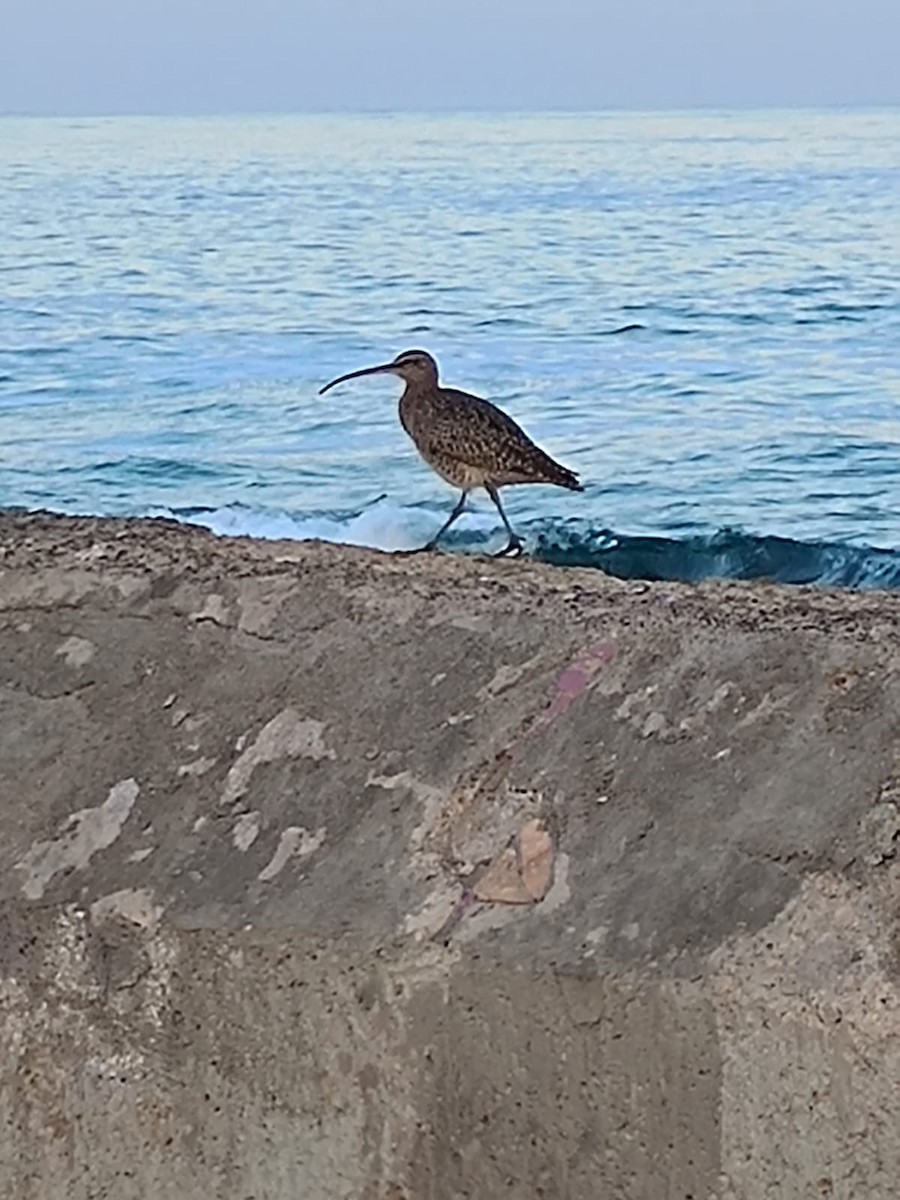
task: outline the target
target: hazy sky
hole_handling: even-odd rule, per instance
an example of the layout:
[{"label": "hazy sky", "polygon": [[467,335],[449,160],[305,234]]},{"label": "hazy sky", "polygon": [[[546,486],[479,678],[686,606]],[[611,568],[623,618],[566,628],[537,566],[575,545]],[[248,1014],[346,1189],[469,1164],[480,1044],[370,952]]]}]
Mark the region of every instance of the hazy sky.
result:
[{"label": "hazy sky", "polygon": [[872,104],[900,104],[900,0],[0,0],[0,112],[85,114],[398,109],[505,109]]}]

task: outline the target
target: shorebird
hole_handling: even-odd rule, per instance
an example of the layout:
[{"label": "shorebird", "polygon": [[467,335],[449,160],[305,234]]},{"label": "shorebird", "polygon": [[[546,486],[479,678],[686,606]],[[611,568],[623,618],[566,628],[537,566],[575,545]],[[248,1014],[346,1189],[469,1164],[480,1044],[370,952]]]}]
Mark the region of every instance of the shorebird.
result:
[{"label": "shorebird", "polygon": [[444,525],[423,549],[432,550],[464,510],[469,491],[483,486],[499,512],[510,540],[494,557],[520,553],[523,545],[506,516],[499,494],[500,487],[521,484],[546,484],[560,486],[573,491],[584,491],[577,474],[558,463],[535,444],[513,419],[489,401],[462,391],[440,386],[437,362],[424,350],[406,350],[390,362],[354,371],[336,378],[320,389],[320,395],[346,380],[377,374],[398,375],[406,385],[399,402],[399,420],[425,462],[450,485],[461,490],[460,498]]}]

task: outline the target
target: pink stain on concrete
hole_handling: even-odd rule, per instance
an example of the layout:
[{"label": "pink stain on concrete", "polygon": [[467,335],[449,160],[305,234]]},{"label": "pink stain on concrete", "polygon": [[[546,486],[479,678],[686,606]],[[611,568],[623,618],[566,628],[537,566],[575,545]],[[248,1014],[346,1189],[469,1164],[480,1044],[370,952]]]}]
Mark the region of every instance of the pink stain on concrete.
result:
[{"label": "pink stain on concrete", "polygon": [[537,720],[532,728],[531,732],[543,730],[567,711],[574,701],[586,691],[593,679],[602,667],[612,662],[615,656],[615,645],[610,642],[604,642],[587,649],[562,672],[556,682],[556,691],[548,707]]}]

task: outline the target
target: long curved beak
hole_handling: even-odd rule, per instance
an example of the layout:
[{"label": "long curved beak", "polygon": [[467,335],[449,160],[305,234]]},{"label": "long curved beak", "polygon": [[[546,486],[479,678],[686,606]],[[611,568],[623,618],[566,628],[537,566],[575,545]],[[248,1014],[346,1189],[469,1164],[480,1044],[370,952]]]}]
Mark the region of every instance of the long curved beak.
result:
[{"label": "long curved beak", "polygon": [[376,366],[357,370],[341,376],[334,379],[320,389],[319,395],[322,395],[339,383],[355,378],[382,373],[390,373],[394,368],[394,363],[387,363]]}]

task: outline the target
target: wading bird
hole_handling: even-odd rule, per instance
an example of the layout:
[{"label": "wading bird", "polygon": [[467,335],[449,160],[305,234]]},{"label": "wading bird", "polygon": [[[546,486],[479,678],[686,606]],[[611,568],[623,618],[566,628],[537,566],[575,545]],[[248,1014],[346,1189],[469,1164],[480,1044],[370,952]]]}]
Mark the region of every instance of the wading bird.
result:
[{"label": "wading bird", "polygon": [[410,349],[399,354],[392,362],[357,370],[334,379],[320,390],[320,394],[347,380],[375,374],[393,374],[404,380],[405,388],[399,402],[399,419],[424,460],[450,485],[461,490],[460,498],[444,525],[423,549],[431,551],[464,510],[469,491],[483,486],[497,508],[510,540],[494,557],[521,553],[522,543],[511,526],[502,505],[498,489],[506,486],[524,484],[556,485],[574,491],[584,491],[575,473],[559,464],[535,444],[513,419],[489,401],[465,392],[440,386],[437,362],[428,352]]}]

